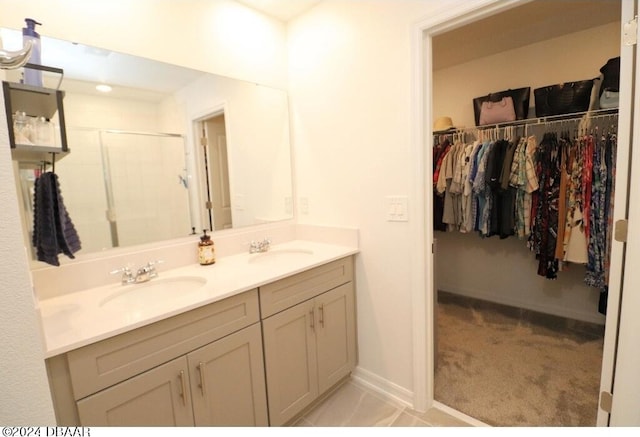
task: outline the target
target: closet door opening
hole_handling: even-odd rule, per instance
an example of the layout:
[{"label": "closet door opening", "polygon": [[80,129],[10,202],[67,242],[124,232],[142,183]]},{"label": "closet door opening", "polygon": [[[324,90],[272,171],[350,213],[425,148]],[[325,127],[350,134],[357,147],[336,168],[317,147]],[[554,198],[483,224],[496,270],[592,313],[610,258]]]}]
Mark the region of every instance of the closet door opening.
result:
[{"label": "closet door opening", "polygon": [[[600,392],[611,390],[622,266],[622,245],[612,241],[613,222],[626,214],[631,83],[622,67],[618,101],[610,107],[599,89],[610,61],[630,66],[630,51],[621,44],[621,23],[635,14],[630,1],[580,1],[560,2],[531,1],[468,24],[430,33],[432,69],[427,76],[427,95],[432,107],[427,152],[432,155],[433,168],[427,168],[427,179],[433,182],[433,205],[427,205],[427,213],[433,214],[433,239],[437,241],[434,262],[434,401],[492,426],[607,426],[609,414],[600,408]],[[493,129],[478,129],[472,100],[490,93],[529,87],[529,103],[521,120],[506,124],[492,122]],[[588,123],[582,110],[559,116],[541,116],[534,90],[545,86],[591,80]],[[484,162],[477,154],[487,152]],[[469,170],[477,171],[469,180]]]}]

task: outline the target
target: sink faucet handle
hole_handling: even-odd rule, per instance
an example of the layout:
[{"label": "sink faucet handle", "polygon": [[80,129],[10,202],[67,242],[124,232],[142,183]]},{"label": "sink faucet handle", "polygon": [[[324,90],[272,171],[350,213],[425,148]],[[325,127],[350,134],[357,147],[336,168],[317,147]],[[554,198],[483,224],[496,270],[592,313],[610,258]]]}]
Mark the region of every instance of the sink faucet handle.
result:
[{"label": "sink faucet handle", "polygon": [[122,277],[121,280],[122,284],[128,284],[134,282],[135,280],[134,274],[129,266],[127,266],[108,272],[113,275],[114,274],[122,273]]},{"label": "sink faucet handle", "polygon": [[130,267],[127,266],[108,272],[113,275],[114,274],[122,273],[124,274],[131,273],[131,271]]},{"label": "sink faucet handle", "polygon": [[154,267],[155,265],[164,263],[166,261],[162,260],[158,259],[159,260],[154,260],[148,261],[147,266],[150,267]]},{"label": "sink faucet handle", "polygon": [[157,277],[158,275],[156,268],[156,265],[164,263],[164,260],[153,260],[148,262],[146,267],[148,271],[151,278]]}]

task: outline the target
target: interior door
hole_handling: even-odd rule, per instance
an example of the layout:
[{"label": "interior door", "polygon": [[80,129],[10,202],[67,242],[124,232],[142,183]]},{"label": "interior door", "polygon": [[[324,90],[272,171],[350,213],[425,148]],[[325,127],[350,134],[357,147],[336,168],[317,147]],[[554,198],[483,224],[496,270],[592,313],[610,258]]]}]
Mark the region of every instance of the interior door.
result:
[{"label": "interior door", "polygon": [[205,120],[205,134],[207,138],[207,146],[209,162],[208,169],[210,196],[213,218],[213,225],[215,230],[229,229],[232,228],[232,219],[229,180],[229,175],[225,121],[224,114]]},{"label": "interior door", "polygon": [[[615,186],[615,204],[613,222],[626,219],[628,212],[630,159],[631,153],[633,109],[634,69],[635,46],[625,44],[624,34],[624,23],[632,20],[636,13],[636,0],[621,0],[621,17],[623,33],[621,39],[620,101],[618,123],[618,141]],[[599,405],[597,426],[608,426],[610,418],[602,394],[612,392],[617,345],[623,283],[623,277],[626,284],[628,272],[624,271],[624,259],[629,257],[628,250],[625,256],[625,244],[614,239],[612,246],[609,285],[603,354],[600,392],[601,396]]]},{"label": "interior door", "polygon": [[[637,267],[637,259],[640,259],[640,181],[640,154],[637,150],[626,157],[630,167],[627,216],[629,227],[624,257],[628,262],[624,271],[620,301],[620,310],[617,354],[615,362],[615,378],[613,382],[613,400],[609,425],[614,426],[640,426],[640,354],[640,319],[637,314],[640,303],[640,271]],[[620,95],[624,96],[629,89],[629,100],[633,98],[633,112],[629,111],[629,119],[634,121],[632,126],[640,126],[640,93],[636,86],[635,93],[631,98],[631,88],[620,89]],[[628,81],[635,80],[635,85],[640,84],[640,73],[639,62],[636,53],[635,64],[630,62],[621,64],[621,82],[623,73]],[[631,20],[640,8],[638,0],[623,1],[623,23]],[[635,128],[631,133],[632,145],[640,144],[640,129]],[[632,54],[637,51],[637,45],[625,46],[624,50]],[[637,39],[638,33],[637,28],[629,30]],[[625,8],[629,10],[624,19]],[[620,214],[618,219],[624,217]]]}]

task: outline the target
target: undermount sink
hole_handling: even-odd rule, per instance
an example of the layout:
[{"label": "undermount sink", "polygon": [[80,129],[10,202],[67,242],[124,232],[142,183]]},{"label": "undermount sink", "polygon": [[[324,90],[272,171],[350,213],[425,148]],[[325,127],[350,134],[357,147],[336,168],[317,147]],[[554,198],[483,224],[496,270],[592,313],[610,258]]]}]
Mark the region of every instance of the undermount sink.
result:
[{"label": "undermount sink", "polygon": [[313,255],[313,251],[308,249],[298,248],[284,248],[280,249],[273,249],[266,252],[251,254],[248,263],[263,263],[275,261],[281,262],[290,260],[293,261],[302,257]]},{"label": "undermount sink", "polygon": [[100,307],[107,308],[119,308],[128,309],[139,307],[152,306],[154,303],[163,302],[183,297],[188,294],[198,292],[207,282],[205,278],[194,276],[182,276],[176,277],[153,279],[145,283],[137,284],[123,285],[112,294],[102,300],[99,304]]}]

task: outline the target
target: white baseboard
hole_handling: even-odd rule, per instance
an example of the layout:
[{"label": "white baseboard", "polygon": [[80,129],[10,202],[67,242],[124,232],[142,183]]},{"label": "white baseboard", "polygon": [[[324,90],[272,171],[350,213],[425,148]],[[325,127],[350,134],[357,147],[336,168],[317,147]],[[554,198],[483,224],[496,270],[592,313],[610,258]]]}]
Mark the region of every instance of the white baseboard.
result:
[{"label": "white baseboard", "polygon": [[[377,392],[386,398],[394,401],[405,407],[413,409],[413,392],[360,367],[357,367],[352,373],[352,378],[355,383]],[[434,400],[431,407],[439,410],[474,427],[489,427],[491,426],[479,420],[465,414],[446,405]]]},{"label": "white baseboard", "polygon": [[360,367],[356,367],[352,373],[352,377],[356,382],[381,394],[386,397],[394,400],[406,407],[413,408],[413,400],[414,396],[413,392]]},{"label": "white baseboard", "polygon": [[490,425],[478,420],[459,411],[447,406],[446,405],[434,400],[432,407],[437,409],[450,415],[475,427],[490,427]]}]

